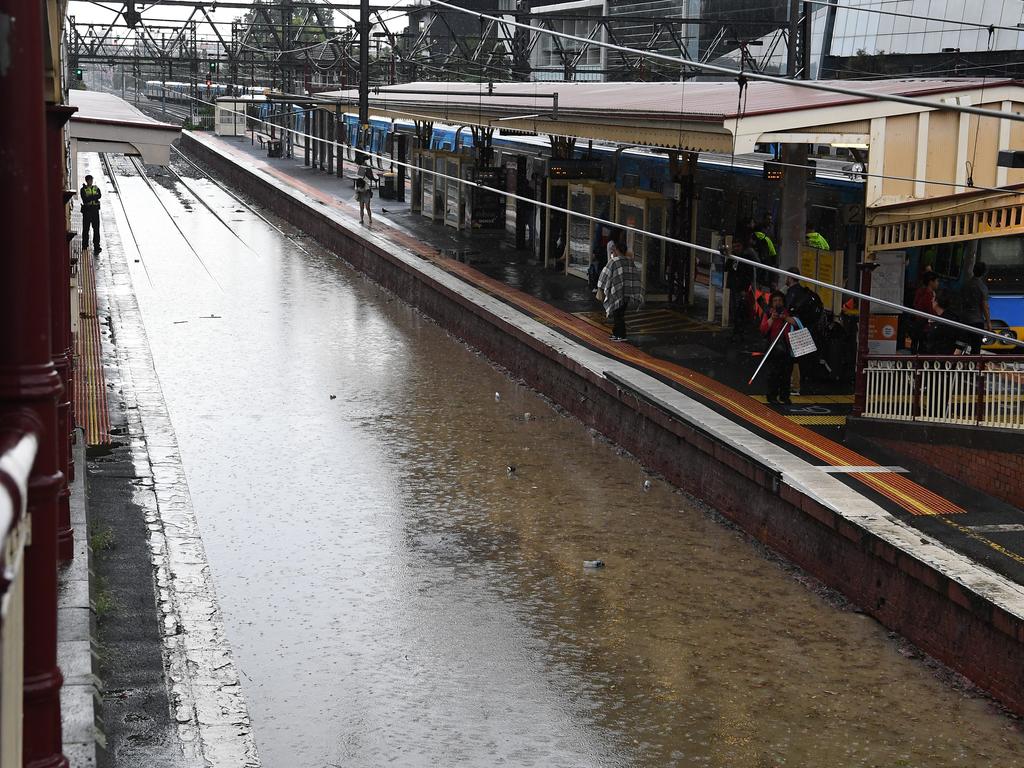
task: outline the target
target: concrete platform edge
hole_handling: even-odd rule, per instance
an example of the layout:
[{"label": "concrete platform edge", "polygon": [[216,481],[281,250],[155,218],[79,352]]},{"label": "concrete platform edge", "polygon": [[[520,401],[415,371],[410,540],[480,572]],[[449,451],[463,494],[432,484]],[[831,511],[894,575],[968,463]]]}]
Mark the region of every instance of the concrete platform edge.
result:
[{"label": "concrete platform edge", "polygon": [[841,592],[873,617],[964,675],[1019,714],[1024,714],[1024,588],[906,525],[867,498],[802,459],[647,374],[588,349],[390,241],[385,236],[359,227],[354,218],[333,209],[211,145],[200,135],[184,132],[181,147],[255,201],[307,232],[346,261],[545,394],[582,421],[603,433],[680,487],[701,498],[768,546]]},{"label": "concrete platform edge", "polygon": [[76,429],[77,440],[72,453],[76,469],[70,488],[71,523],[74,535],[74,559],[60,568],[58,606],[58,663],[64,676],[61,698],[63,741],[64,753],[75,768],[90,768],[96,765],[96,697],[98,693],[98,683],[92,668],[92,651],[90,593],[90,559],[85,491],[85,458],[84,439],[80,429]]}]

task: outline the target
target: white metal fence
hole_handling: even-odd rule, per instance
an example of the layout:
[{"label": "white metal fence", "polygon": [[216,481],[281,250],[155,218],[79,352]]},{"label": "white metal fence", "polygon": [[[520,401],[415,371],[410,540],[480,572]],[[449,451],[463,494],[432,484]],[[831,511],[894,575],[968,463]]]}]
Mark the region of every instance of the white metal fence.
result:
[{"label": "white metal fence", "polygon": [[867,359],[865,402],[862,416],[893,421],[912,421],[982,426],[1024,430],[1024,356],[983,356],[942,357],[902,356],[871,357]]}]

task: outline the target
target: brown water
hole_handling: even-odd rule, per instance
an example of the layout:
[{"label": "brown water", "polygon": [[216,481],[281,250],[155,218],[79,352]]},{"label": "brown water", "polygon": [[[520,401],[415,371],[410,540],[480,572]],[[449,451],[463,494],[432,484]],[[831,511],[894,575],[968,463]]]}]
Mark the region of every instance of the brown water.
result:
[{"label": "brown water", "polygon": [[[658,479],[646,493],[642,467],[508,378],[414,311],[325,254],[306,255],[210,185],[192,181],[248,243],[248,251],[199,205],[187,211],[167,189],[160,192],[222,289],[205,273],[138,178],[120,180],[152,281],[128,259],[253,719],[259,749],[266,766],[836,766],[1024,766],[1024,741],[1016,724],[986,701],[956,691],[871,620],[820,596],[738,534]],[[604,560],[601,570],[584,569],[584,559]]]}]

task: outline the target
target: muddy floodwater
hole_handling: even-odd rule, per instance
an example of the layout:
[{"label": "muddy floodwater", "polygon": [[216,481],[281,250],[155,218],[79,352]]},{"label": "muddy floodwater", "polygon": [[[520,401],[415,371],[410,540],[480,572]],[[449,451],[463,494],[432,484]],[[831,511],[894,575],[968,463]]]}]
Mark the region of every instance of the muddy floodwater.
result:
[{"label": "muddy floodwater", "polygon": [[[1017,724],[984,699],[965,693],[872,620],[840,605],[663,481],[648,479],[639,464],[505,375],[436,325],[299,236],[301,249],[207,181],[186,174],[186,182],[225,220],[221,223],[172,177],[149,188],[121,165],[124,200],[142,254],[139,263],[118,208],[127,259],[181,454],[264,765],[274,768],[347,766],[714,766],[744,768],[787,766],[1024,766],[1024,742]],[[156,199],[157,194],[180,226],[194,254]],[[583,568],[597,558],[605,568]]]}]

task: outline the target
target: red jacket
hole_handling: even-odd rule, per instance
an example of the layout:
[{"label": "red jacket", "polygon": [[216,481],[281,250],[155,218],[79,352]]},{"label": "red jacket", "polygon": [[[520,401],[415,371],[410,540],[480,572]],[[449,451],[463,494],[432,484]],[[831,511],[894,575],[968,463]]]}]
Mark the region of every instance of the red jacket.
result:
[{"label": "red jacket", "polygon": [[761,334],[767,337],[769,342],[773,342],[780,333],[787,337],[791,327],[788,321],[790,315],[788,311],[783,309],[780,318],[768,313],[763,316],[760,327]]},{"label": "red jacket", "polygon": [[913,307],[920,311],[934,314],[934,307],[935,293],[927,286],[921,286],[916,290],[914,300]]}]

